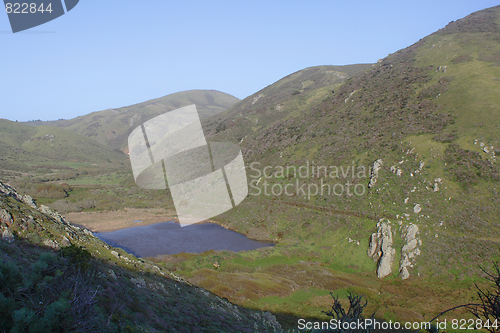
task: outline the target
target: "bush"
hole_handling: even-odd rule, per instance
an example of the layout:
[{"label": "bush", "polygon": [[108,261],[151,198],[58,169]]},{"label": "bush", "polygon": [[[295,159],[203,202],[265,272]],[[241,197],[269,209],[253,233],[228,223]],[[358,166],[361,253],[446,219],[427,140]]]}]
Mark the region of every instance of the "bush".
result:
[{"label": "bush", "polygon": [[[500,326],[500,268],[497,261],[494,264],[494,272],[490,273],[481,267],[481,270],[487,275],[487,279],[493,283],[494,285],[493,289],[482,289],[476,286],[478,290],[477,294],[480,300],[480,304],[468,306],[469,310],[476,318],[481,319],[483,323],[489,321],[489,323],[496,323]],[[491,328],[484,327],[490,332],[500,332],[500,328],[489,327]]]},{"label": "bush", "polygon": [[84,269],[88,269],[90,266],[90,261],[92,257],[89,251],[82,247],[73,244],[68,247],[62,248],[59,252],[64,258],[68,259],[71,264],[75,265],[80,268]]},{"label": "bush", "polygon": [[18,267],[14,263],[8,262],[0,262],[0,292],[13,293],[16,288],[18,284],[22,281],[21,273]]},{"label": "bush", "polygon": [[[343,327],[344,323],[356,323],[365,321],[362,315],[364,310],[367,304],[367,300],[362,296],[353,294],[354,293],[349,292],[347,296],[348,297],[349,305],[347,311],[340,302],[338,298],[333,295],[333,293],[330,293],[333,299],[333,304],[331,310],[327,311],[323,311],[323,313],[333,318],[337,322],[338,326]],[[322,332],[351,333],[352,332],[363,333],[367,333],[372,332],[372,329],[366,327],[362,329],[342,329],[326,330],[314,331],[319,333]],[[345,328],[351,326],[346,324]]]}]

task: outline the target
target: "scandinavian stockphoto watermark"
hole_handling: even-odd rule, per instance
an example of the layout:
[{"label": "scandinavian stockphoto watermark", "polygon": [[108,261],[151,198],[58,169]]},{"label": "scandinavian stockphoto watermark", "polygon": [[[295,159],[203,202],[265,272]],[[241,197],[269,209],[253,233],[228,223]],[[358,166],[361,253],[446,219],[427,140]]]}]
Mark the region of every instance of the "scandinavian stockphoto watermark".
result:
[{"label": "scandinavian stockphoto watermark", "polygon": [[252,162],[249,166],[250,172],[248,176],[251,178],[250,185],[251,190],[249,195],[256,196],[260,195],[277,197],[282,196],[300,196],[309,199],[315,196],[363,196],[367,191],[366,179],[370,176],[371,168],[361,165],[357,165],[353,162],[349,165],[317,165],[312,161],[307,160],[301,165],[274,166],[268,165],[263,165],[259,162]]},{"label": "scandinavian stockphoto watermark", "polygon": [[138,186],[147,189],[170,189],[180,224],[184,226],[203,221],[227,211],[239,204],[248,194],[247,178],[242,154],[238,145],[227,142],[207,142],[202,127],[195,104],[165,113],[146,122],[132,131],[128,139],[130,160],[135,181]]},{"label": "scandinavian stockphoto watermark", "polygon": [[51,21],[63,15],[71,10],[78,4],[79,0],[38,0],[20,1],[4,0],[5,10],[8,16],[12,31],[14,33],[29,29]]}]

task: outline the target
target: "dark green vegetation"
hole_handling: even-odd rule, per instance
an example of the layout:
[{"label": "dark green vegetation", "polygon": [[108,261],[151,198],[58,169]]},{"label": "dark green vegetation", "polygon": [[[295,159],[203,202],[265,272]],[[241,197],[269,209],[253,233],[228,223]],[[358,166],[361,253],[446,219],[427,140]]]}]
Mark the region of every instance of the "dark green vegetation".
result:
[{"label": "dark green vegetation", "polygon": [[[254,238],[277,241],[277,247],[239,253],[209,251],[200,255],[182,254],[152,258],[161,269],[176,272],[191,282],[237,304],[274,313],[283,324],[296,327],[298,317],[329,318],[321,312],[331,306],[330,290],[345,301],[350,292],[362,295],[369,301],[364,312],[378,319],[405,321],[429,320],[445,309],[468,302],[475,297],[474,282],[482,287],[484,273],[478,268],[500,258],[500,170],[498,157],[500,142],[500,6],[469,15],[372,65],[310,67],[292,74],[237,103],[225,111],[202,120],[209,141],[240,141],[247,167],[251,194],[236,208],[216,218],[216,222]],[[139,190],[134,184],[128,166],[96,169],[87,164],[51,174],[38,173],[35,177],[10,179],[23,190],[62,211],[162,206],[172,208],[168,192]],[[119,109],[132,111],[115,123],[122,113],[109,110],[54,124],[99,140],[113,148],[123,149],[129,132],[135,125],[153,117],[153,112],[135,119],[151,105],[141,109],[136,106]],[[379,264],[367,255],[372,233],[380,232],[380,220],[391,227],[393,259],[388,276],[378,279],[376,271]],[[285,167],[298,167],[315,166],[354,168],[355,173],[313,176],[300,176]],[[320,187],[348,186],[366,189],[361,195],[334,194],[321,193]],[[445,318],[473,318],[464,308],[446,314]],[[276,189],[292,185],[292,195],[272,195],[272,185]],[[382,161],[375,182],[370,169],[378,159]],[[408,229],[418,227],[415,239],[408,239]],[[310,187],[311,193],[296,191],[296,186]],[[408,257],[410,243],[418,249]],[[269,165],[268,179],[261,172]],[[189,104],[178,103],[163,111]]]},{"label": "dark green vegetation", "polygon": [[29,198],[20,196],[11,188],[0,181],[0,219],[2,234],[0,242],[0,332],[168,332],[265,332],[282,331],[272,315],[236,306],[207,291],[195,286],[151,263],[134,257],[119,249],[112,248],[93,236],[90,232],[68,224],[62,217],[43,206],[37,207]]}]

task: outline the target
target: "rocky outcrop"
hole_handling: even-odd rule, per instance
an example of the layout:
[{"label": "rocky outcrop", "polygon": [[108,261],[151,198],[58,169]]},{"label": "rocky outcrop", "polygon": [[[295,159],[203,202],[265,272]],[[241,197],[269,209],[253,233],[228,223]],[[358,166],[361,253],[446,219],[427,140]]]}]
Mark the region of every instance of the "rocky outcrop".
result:
[{"label": "rocky outcrop", "polygon": [[[377,224],[377,231],[371,235],[369,246],[367,252],[368,256],[375,262],[377,262],[377,277],[382,278],[392,273],[394,259],[396,250],[393,247],[393,235],[390,221],[382,218]],[[402,279],[406,279],[410,276],[409,269],[414,267],[415,263],[415,259],[420,253],[419,247],[422,243],[418,237],[419,231],[418,226],[414,224],[403,225],[402,221],[397,221],[400,226],[402,240],[404,244],[401,249],[401,257],[399,265],[399,274]]]},{"label": "rocky outcrop", "polygon": [[[27,195],[20,195],[16,190],[16,189],[9,185],[0,181],[0,192],[17,200],[18,201],[23,203],[34,209],[35,209],[53,218],[60,223],[68,225],[69,224],[62,215],[52,210],[48,207],[44,205],[38,207],[31,196]],[[0,222],[5,222],[6,224],[9,219],[6,214],[1,211],[8,213],[4,210],[0,210]],[[12,217],[9,218],[12,220]]]},{"label": "rocky outcrop", "polygon": [[53,240],[49,239],[47,239],[43,241],[43,244],[48,247],[53,248],[51,249],[58,250],[60,248],[57,242]]},{"label": "rocky outcrop", "polygon": [[379,159],[374,162],[371,170],[370,181],[368,185],[368,188],[370,188],[374,186],[376,184],[378,176],[378,173],[381,168],[383,164],[383,160],[381,159]]},{"label": "rocky outcrop", "polygon": [[[72,225],[68,222],[58,213],[43,205],[37,206],[32,197],[28,195],[22,195],[17,192],[15,188],[4,182],[0,181],[0,232],[3,239],[10,242],[14,240],[15,234],[19,237],[28,238],[31,234],[33,239],[37,239],[36,243],[49,247],[56,250],[63,246],[68,246],[72,244],[74,240],[84,239],[80,228]],[[14,200],[9,204],[7,201]]]},{"label": "rocky outcrop", "polygon": [[439,191],[439,184],[441,184],[442,180],[441,178],[436,178],[434,181],[433,187],[433,191],[435,192]]},{"label": "rocky outcrop", "polygon": [[22,198],[22,202],[23,202],[32,208],[38,209],[35,203],[34,202],[32,197],[28,195],[23,195]]},{"label": "rocky outcrop", "polygon": [[5,228],[2,233],[2,239],[10,243],[14,241],[14,236],[12,232],[9,228]]},{"label": "rocky outcrop", "polygon": [[41,205],[39,209],[41,212],[52,217],[53,218],[57,221],[63,224],[69,225],[69,224],[62,215],[52,210],[48,207],[44,205]]},{"label": "rocky outcrop", "polygon": [[395,165],[394,165],[390,167],[390,171],[397,175],[397,176],[401,176],[402,174],[402,170],[400,169]]},{"label": "rocky outcrop", "polygon": [[252,105],[254,105],[258,100],[264,96],[263,94],[259,94],[259,95],[253,98]]},{"label": "rocky outcrop", "polygon": [[418,226],[414,224],[411,224],[403,228],[402,232],[402,236],[405,243],[402,248],[401,252],[400,269],[399,268],[401,279],[407,279],[410,275],[408,269],[409,267],[413,267],[414,263],[413,262],[415,257],[417,257],[420,253],[418,246],[421,245],[421,240],[419,240],[417,236],[419,231]]},{"label": "rocky outcrop", "polygon": [[369,257],[373,259],[374,262],[377,262],[377,277],[382,278],[388,275],[392,272],[392,267],[394,259],[395,251],[392,246],[393,245],[393,241],[390,223],[387,219],[386,223],[382,218],[377,224],[377,232],[372,234],[371,237],[369,247],[367,253]]},{"label": "rocky outcrop", "polygon": [[9,227],[11,226],[13,221],[12,216],[9,212],[4,209],[0,209],[0,224],[3,223],[7,225]]}]

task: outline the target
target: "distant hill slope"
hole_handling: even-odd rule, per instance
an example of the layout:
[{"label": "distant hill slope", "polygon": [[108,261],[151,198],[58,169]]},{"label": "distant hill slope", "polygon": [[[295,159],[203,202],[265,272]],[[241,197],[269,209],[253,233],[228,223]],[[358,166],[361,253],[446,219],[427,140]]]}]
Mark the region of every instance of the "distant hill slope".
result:
[{"label": "distant hill slope", "polygon": [[236,306],[201,288],[196,287],[150,262],[136,258],[120,249],[111,247],[95,237],[88,231],[68,223],[62,216],[42,205],[38,206],[27,196],[21,196],[11,187],[0,180],[0,302],[0,331],[58,332],[190,332],[197,331],[230,332],[282,332],[281,328],[273,315]]},{"label": "distant hill slope", "polygon": [[152,118],[163,113],[192,104],[196,104],[198,112],[202,118],[210,116],[222,112],[240,100],[235,97],[215,90],[191,90],[176,93],[141,103],[124,107],[95,112],[69,120],[62,120],[47,122],[29,122],[28,125],[35,125],[48,124],[62,128],[91,138],[111,148],[126,151],[128,136],[133,129],[139,125]]},{"label": "distant hill slope", "polygon": [[311,67],[295,72],[242,100],[223,113],[211,117],[202,122],[210,134],[220,133],[226,138],[231,137],[239,141],[251,133],[261,130],[278,120],[301,115],[309,111],[304,108],[308,108],[316,102],[331,94],[348,78],[372,66],[372,64],[355,64],[357,65],[333,66],[328,65]]},{"label": "distant hill slope", "polygon": [[25,124],[4,120],[0,120],[0,169],[6,170],[23,171],[32,171],[38,168],[55,168],[62,167],[66,165],[83,164],[97,164],[102,165],[106,164],[123,163],[127,161],[126,157],[122,152],[108,148],[89,138],[57,127],[49,126],[32,127]]}]

